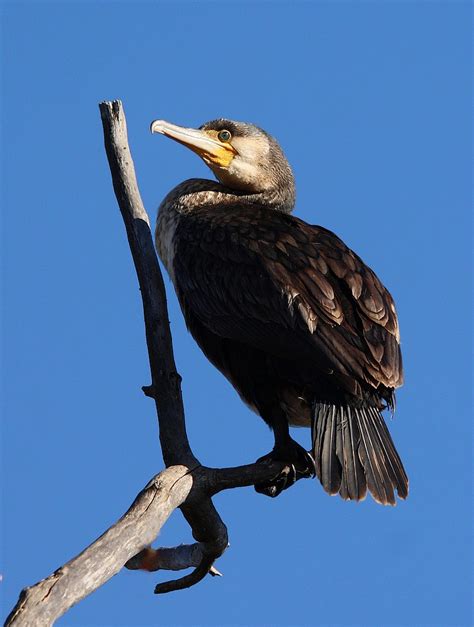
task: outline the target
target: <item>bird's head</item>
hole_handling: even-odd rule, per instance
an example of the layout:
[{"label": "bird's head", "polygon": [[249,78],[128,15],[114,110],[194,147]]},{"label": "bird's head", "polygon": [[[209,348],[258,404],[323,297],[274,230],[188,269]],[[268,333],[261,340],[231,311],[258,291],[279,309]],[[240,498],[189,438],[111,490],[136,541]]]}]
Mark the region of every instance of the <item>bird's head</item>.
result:
[{"label": "bird's head", "polygon": [[263,130],[252,124],[222,119],[218,119],[206,123],[197,129],[181,127],[162,120],[155,120],[151,125],[151,132],[160,133],[177,141],[197,153],[211,169],[218,180],[228,188],[252,194],[262,194],[269,198],[278,196],[283,209],[289,211],[293,209],[295,192],[293,173],[277,141]]}]

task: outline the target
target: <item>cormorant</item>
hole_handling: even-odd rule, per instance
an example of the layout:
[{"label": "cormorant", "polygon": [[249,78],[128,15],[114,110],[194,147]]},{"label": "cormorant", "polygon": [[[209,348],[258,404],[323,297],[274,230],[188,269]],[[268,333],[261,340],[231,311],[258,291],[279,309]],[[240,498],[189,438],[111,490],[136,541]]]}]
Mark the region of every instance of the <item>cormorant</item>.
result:
[{"label": "cormorant", "polygon": [[[317,474],[326,492],[359,502],[369,490],[378,503],[395,504],[395,489],[401,499],[408,495],[408,479],[380,411],[394,408],[394,391],[403,381],[398,322],[393,299],[372,270],[331,231],[305,222],[291,215],[296,200],[293,173],[276,139],[255,125],[218,118],[196,129],[184,128],[158,119],[151,124],[151,131],[166,135],[196,152],[219,180],[189,179],[178,185],[165,198],[159,208],[156,230],[156,248],[173,282],[188,328],[207,358],[226,376],[242,398],[274,431],[275,443],[273,451],[258,461],[269,459],[285,461],[291,471],[255,488],[260,492],[274,497],[299,478]],[[291,438],[288,425],[312,427],[312,448],[309,453]]]}]

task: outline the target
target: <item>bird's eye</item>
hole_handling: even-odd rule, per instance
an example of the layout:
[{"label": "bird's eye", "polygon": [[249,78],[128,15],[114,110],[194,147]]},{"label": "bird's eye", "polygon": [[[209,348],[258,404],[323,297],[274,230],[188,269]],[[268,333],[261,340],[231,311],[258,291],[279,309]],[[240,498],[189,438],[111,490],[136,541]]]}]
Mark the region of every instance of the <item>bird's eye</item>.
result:
[{"label": "bird's eye", "polygon": [[218,134],[218,139],[223,142],[229,142],[231,138],[231,133],[227,130],[220,130]]}]

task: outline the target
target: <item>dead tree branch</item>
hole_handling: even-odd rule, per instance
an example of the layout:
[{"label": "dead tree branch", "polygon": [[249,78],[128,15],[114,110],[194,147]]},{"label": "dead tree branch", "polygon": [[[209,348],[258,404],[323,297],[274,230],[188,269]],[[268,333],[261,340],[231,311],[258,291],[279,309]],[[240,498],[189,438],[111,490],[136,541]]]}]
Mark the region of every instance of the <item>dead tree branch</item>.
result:
[{"label": "dead tree branch", "polygon": [[162,526],[174,509],[184,502],[192,487],[193,479],[185,466],[173,466],[156,476],[138,495],[130,508],[119,521],[79,555],[34,586],[22,591],[17,604],[5,624],[36,627],[53,624],[66,610],[99,587],[119,571],[128,559],[154,540]]},{"label": "dead tree branch", "polygon": [[[282,463],[251,464],[234,468],[214,469],[202,466],[193,454],[187,437],[179,374],[175,366],[164,285],[153,243],[149,219],[140,196],[128,143],[125,115],[120,101],[100,103],[105,145],[116,196],[125,225],[141,291],[152,382],[144,391],[155,400],[159,423],[160,439],[166,470],[157,475],[139,494],[123,517],[79,555],[33,586],[23,590],[16,605],[6,620],[6,626],[49,626],[73,605],[102,585],[123,567],[153,571],[161,569],[177,570],[194,567],[191,573],[179,579],[159,584],[154,588],[157,594],[188,587],[200,581],[207,573],[218,574],[212,563],[225,551],[228,544],[227,530],[210,498],[221,490],[252,485],[270,480],[282,471]],[[190,525],[196,543],[172,548],[150,549],[150,545],[173,510],[179,507]]]}]

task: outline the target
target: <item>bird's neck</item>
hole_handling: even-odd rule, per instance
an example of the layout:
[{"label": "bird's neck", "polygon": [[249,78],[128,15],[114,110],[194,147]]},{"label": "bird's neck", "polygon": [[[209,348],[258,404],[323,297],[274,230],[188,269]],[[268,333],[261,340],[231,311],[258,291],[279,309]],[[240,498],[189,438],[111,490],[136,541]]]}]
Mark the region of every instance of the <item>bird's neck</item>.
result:
[{"label": "bird's neck", "polygon": [[177,213],[187,213],[201,207],[211,206],[222,208],[239,205],[257,205],[284,212],[289,213],[293,210],[295,202],[295,192],[293,184],[279,188],[273,188],[259,192],[254,192],[232,189],[216,181],[205,179],[189,179],[180,184],[170,192],[161,205],[160,212],[166,204],[171,204]]},{"label": "bird's neck", "polygon": [[172,279],[174,279],[173,265],[174,249],[174,237],[178,222],[199,208],[210,207],[214,208],[218,211],[225,211],[227,207],[234,208],[239,205],[246,206],[264,206],[274,210],[289,213],[293,210],[295,201],[295,192],[293,183],[282,189],[271,189],[256,193],[252,193],[231,189],[215,181],[204,179],[189,179],[180,184],[169,193],[162,202],[158,210],[155,238],[156,245],[159,255]]}]

